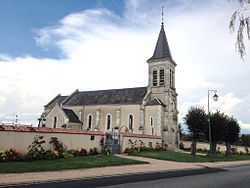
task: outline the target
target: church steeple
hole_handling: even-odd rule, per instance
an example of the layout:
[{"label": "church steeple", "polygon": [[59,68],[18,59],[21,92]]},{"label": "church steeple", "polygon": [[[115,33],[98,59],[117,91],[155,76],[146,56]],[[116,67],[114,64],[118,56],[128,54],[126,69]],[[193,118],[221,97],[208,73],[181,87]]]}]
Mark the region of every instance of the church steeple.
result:
[{"label": "church steeple", "polygon": [[161,28],[158,38],[155,48],[153,56],[147,61],[149,61],[161,59],[171,59],[172,61],[172,56],[170,50],[166,36],[164,28],[164,24],[162,21],[161,26]]},{"label": "church steeple", "polygon": [[160,32],[157,41],[153,55],[150,59],[147,60],[148,66],[149,67],[148,72],[149,76],[148,77],[148,85],[147,100],[148,102],[156,100],[160,101],[165,105],[161,107],[165,109],[163,110],[164,114],[164,118],[161,120],[162,136],[164,141],[168,146],[169,148],[174,149],[178,147],[179,139],[178,117],[177,102],[177,97],[178,95],[176,91],[175,84],[175,67],[178,65],[173,61],[172,57],[164,29],[163,14],[163,7],[162,9],[162,20]]}]

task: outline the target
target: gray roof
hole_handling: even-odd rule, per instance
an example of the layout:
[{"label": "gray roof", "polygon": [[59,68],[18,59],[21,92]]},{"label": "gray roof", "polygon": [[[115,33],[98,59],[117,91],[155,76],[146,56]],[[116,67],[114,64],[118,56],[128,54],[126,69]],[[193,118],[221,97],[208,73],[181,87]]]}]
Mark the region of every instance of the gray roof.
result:
[{"label": "gray roof", "polygon": [[171,59],[172,61],[172,58],[169,46],[167,40],[166,35],[164,29],[164,25],[162,22],[161,28],[156,45],[153,56],[148,60],[148,61],[160,59]]},{"label": "gray roof", "polygon": [[149,106],[152,105],[160,105],[164,107],[166,106],[160,99],[156,98],[146,104]]},{"label": "gray roof", "polygon": [[51,100],[48,104],[43,107],[45,107],[49,109],[53,107],[57,104],[59,105],[68,97],[66,96],[61,96],[59,93],[56,97]]},{"label": "gray roof", "polygon": [[145,95],[147,91],[147,87],[139,87],[135,88],[118,89],[106,90],[90,91],[76,92],[74,93],[70,96],[63,102],[63,105],[70,105],[74,106],[81,105],[93,105],[114,104],[141,104]]},{"label": "gray roof", "polygon": [[69,119],[69,122],[74,123],[81,123],[77,116],[72,110],[68,109],[62,109]]}]

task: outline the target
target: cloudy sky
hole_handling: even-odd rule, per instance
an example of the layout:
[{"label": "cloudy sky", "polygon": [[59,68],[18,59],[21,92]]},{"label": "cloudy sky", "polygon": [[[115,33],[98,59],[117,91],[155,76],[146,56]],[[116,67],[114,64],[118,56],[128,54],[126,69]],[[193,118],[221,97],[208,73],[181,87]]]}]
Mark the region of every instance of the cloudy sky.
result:
[{"label": "cloudy sky", "polygon": [[[152,56],[160,29],[161,19],[161,6],[165,3],[164,16],[165,29],[173,58],[177,64],[176,73],[176,86],[178,94],[178,109],[180,113],[180,122],[191,105],[200,105],[207,109],[207,89],[216,89],[219,96],[219,101],[215,102],[210,98],[211,111],[219,110],[238,119],[242,129],[242,133],[250,133],[250,55],[246,56],[244,63],[235,51],[235,34],[230,33],[228,28],[229,20],[234,10],[239,7],[238,3],[225,0],[212,0],[208,1],[198,0],[161,0],[157,1],[145,0],[71,0],[0,0],[0,7],[0,122],[13,122],[17,113],[20,123],[37,124],[37,119],[43,110],[43,106],[58,94],[69,95],[75,90],[93,90],[147,86],[147,65],[146,60]],[[250,53],[250,43],[246,40],[246,45],[249,55]]]}]

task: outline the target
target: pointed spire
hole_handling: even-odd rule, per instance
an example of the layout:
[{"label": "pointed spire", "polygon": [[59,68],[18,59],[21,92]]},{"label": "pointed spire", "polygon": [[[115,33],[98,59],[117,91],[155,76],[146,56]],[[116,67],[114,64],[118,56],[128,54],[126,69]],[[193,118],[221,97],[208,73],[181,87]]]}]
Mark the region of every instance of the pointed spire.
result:
[{"label": "pointed spire", "polygon": [[171,59],[172,61],[172,58],[169,46],[167,40],[164,28],[163,15],[163,11],[164,5],[162,8],[162,19],[161,28],[156,45],[153,56],[148,60],[165,59]]}]

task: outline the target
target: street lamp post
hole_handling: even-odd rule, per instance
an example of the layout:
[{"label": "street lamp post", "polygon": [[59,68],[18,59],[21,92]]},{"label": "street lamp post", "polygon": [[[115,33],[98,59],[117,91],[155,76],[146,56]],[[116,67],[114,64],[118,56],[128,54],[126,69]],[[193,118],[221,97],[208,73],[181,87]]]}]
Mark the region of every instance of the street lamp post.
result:
[{"label": "street lamp post", "polygon": [[217,90],[208,90],[208,120],[209,132],[209,136],[210,150],[210,157],[212,157],[212,141],[211,130],[210,115],[209,101],[209,97],[212,92],[214,93],[213,99],[215,100],[213,101],[218,101],[218,95],[216,94],[217,92]]}]

